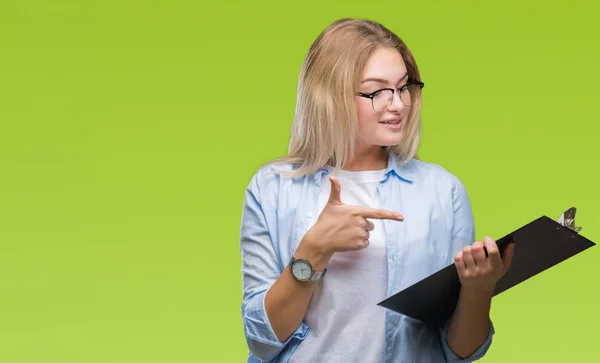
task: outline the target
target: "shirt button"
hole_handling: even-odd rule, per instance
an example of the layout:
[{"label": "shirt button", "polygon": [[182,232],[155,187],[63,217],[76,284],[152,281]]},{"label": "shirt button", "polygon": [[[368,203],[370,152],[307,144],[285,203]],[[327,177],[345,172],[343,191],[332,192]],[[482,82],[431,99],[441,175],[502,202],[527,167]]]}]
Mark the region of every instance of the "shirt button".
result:
[{"label": "shirt button", "polygon": [[311,212],[307,212],[309,213],[306,213],[306,217],[308,218],[312,218],[312,216],[313,216]]}]

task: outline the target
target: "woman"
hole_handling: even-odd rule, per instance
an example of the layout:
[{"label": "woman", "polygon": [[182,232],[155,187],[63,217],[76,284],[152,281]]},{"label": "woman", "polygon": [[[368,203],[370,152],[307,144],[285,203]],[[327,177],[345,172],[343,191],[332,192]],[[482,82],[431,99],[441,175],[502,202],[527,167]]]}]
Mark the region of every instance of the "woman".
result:
[{"label": "woman", "polygon": [[[475,243],[474,222],[469,200],[463,184],[454,176],[439,166],[418,160],[416,154],[419,143],[421,93],[423,86],[415,60],[401,39],[381,25],[372,21],[341,19],[329,25],[311,46],[300,73],[296,110],[288,155],[264,166],[254,175],[246,191],[241,227],[243,290],[242,314],[246,339],[250,349],[249,362],[418,362],[471,361],[481,358],[490,346],[494,329],[489,317],[490,305],[495,284],[508,268],[513,248],[508,248],[502,261],[494,240],[489,237]],[[377,306],[378,302],[450,264],[455,262],[462,285],[457,310],[442,328],[433,327]]]}]

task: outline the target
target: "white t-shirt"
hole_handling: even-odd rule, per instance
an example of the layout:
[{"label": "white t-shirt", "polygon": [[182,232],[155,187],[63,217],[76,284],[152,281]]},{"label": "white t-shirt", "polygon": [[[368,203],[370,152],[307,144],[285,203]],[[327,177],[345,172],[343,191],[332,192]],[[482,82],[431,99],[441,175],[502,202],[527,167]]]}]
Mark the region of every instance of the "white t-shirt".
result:
[{"label": "white t-shirt", "polygon": [[[370,232],[369,246],[363,250],[337,253],[329,261],[325,277],[319,282],[307,311],[306,322],[310,329],[306,338],[298,347],[290,359],[294,363],[324,363],[383,362],[385,323],[385,309],[376,304],[387,297],[387,262],[384,226],[381,220],[372,219],[374,230]],[[330,175],[336,176],[340,182],[342,203],[349,205],[355,205],[379,209],[380,202],[377,188],[378,184],[384,177],[385,170],[352,172],[338,169],[330,169]],[[320,214],[330,195],[331,185],[328,174],[322,180],[318,206]]]}]

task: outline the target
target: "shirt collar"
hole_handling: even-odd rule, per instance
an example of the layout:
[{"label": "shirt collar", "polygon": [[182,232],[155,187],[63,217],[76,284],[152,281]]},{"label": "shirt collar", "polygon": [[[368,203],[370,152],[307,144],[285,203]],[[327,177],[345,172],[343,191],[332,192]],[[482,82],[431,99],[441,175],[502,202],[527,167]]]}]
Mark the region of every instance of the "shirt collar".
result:
[{"label": "shirt collar", "polygon": [[388,163],[386,171],[386,175],[393,173],[402,180],[403,180],[409,183],[413,182],[416,172],[414,163],[411,160],[403,164],[400,164],[396,156],[392,154],[388,157]]},{"label": "shirt collar", "polygon": [[[412,160],[402,164],[399,163],[396,156],[392,154],[388,158],[388,164],[385,173],[386,177],[390,175],[390,173],[394,173],[397,177],[406,182],[412,183],[416,174],[415,165]],[[325,166],[319,168],[315,174],[315,178],[319,178],[328,173],[327,167]]]}]

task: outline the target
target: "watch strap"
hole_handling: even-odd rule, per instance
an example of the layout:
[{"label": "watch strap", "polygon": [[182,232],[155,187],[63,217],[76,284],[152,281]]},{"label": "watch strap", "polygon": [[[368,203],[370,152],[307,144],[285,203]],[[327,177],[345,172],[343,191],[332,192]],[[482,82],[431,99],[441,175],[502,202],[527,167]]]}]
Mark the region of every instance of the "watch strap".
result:
[{"label": "watch strap", "polygon": [[325,274],[327,270],[326,267],[323,271],[319,271],[319,272],[313,270],[313,273],[311,279],[310,277],[310,281],[316,281],[322,278]]}]

